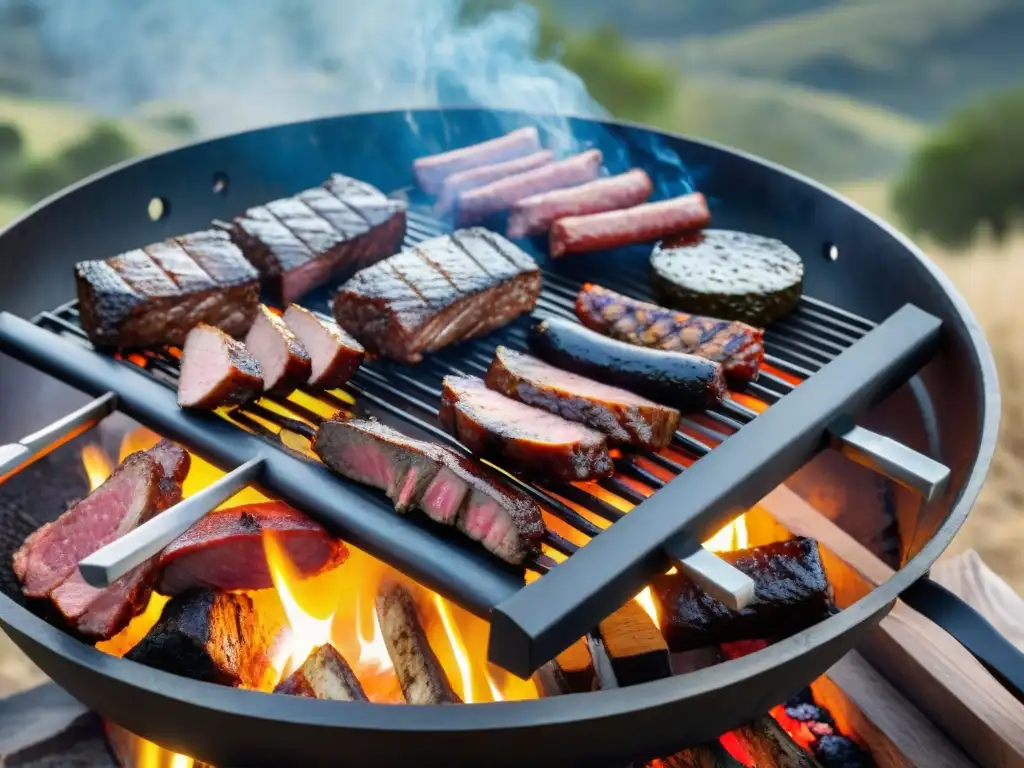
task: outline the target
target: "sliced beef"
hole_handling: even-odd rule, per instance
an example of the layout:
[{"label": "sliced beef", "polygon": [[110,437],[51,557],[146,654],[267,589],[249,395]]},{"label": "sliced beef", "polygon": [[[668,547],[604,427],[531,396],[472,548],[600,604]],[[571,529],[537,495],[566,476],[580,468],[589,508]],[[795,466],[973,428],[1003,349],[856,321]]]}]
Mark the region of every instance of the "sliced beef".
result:
[{"label": "sliced beef", "polygon": [[339,387],[346,383],[357,370],[365,357],[365,348],[331,320],[316,315],[300,306],[293,304],[284,312],[284,320],[306,350],[311,360],[311,372],[308,383],[311,387],[326,389]]},{"label": "sliced beef", "polygon": [[406,206],[404,202],[391,199],[367,183],[336,173],[322,185],[248,210],[232,222],[230,235],[262,275],[264,287],[275,297],[287,305],[313,289],[330,281],[344,279],[361,269],[395,253],[405,236]]},{"label": "sliced beef", "polygon": [[547,479],[570,482],[612,476],[613,468],[605,434],[510,398],[487,387],[483,380],[470,376],[446,376],[443,381],[442,401],[439,416],[442,425],[475,454],[485,458],[504,459],[511,463],[511,467]]},{"label": "sliced beef", "polygon": [[212,409],[222,406],[248,402],[259,396],[263,389],[262,371],[258,362],[244,345],[213,326],[200,324],[189,333],[184,345],[178,387],[178,403],[181,407],[199,409]]},{"label": "sliced beef", "polygon": [[446,177],[438,196],[438,208],[445,211],[451,208],[456,202],[460,194],[472,189],[549,164],[554,158],[554,152],[550,150],[540,150],[529,155],[498,163],[480,166],[456,173]]},{"label": "sliced beef", "polygon": [[207,587],[230,591],[264,589],[274,585],[264,552],[263,535],[270,532],[282,544],[300,575],[310,577],[341,565],[347,558],[348,552],[343,542],[329,535],[324,528],[285,503],[273,501],[212,511],[162,551],[159,557],[160,576],[157,589],[161,594],[175,595],[194,587]]},{"label": "sliced beef", "polygon": [[423,705],[435,704],[458,704],[463,702],[454,691],[435,653],[429,644],[414,600],[408,589],[399,584],[384,584],[376,599],[376,611],[383,638],[407,703]]},{"label": "sliced beef", "polygon": [[506,562],[519,563],[538,546],[545,530],[539,506],[528,496],[480,465],[436,444],[413,439],[376,421],[333,419],[322,424],[314,441],[313,449],[329,468],[347,478],[384,490],[400,513],[417,506],[437,522],[455,526]]},{"label": "sliced beef", "polygon": [[529,355],[499,345],[486,376],[487,386],[504,395],[607,434],[612,441],[650,450],[660,450],[668,445],[681,418],[678,411],[627,391],[558,368]]},{"label": "sliced beef", "polygon": [[414,161],[414,172],[421,189],[432,194],[438,192],[446,179],[454,174],[478,167],[500,163],[536,152],[541,149],[539,134],[535,127],[529,126],[512,131],[499,137],[439,154],[419,158]]},{"label": "sliced beef", "polygon": [[280,316],[261,303],[256,319],[245,339],[245,345],[250,354],[257,360],[261,371],[264,391],[278,394],[287,395],[310,378],[311,364],[309,355],[294,333]]},{"label": "sliced beef", "polygon": [[264,685],[270,668],[270,649],[276,629],[258,614],[251,599],[248,595],[203,589],[194,589],[172,598],[165,606],[159,620],[147,634],[124,658],[157,669],[197,680],[231,686],[258,688]]},{"label": "sliced beef", "polygon": [[541,292],[541,273],[531,257],[503,237],[480,228],[471,228],[428,240],[356,274],[337,294],[332,305],[338,322],[373,353],[402,362],[418,363],[424,355],[461,340],[483,335],[532,310]]},{"label": "sliced beef", "polygon": [[76,264],[75,273],[82,326],[95,346],[126,348],[165,344],[180,346],[191,328],[202,322],[218,327],[233,336],[244,335],[253,321],[258,303],[259,274],[223,231],[209,230],[172,238],[101,261],[86,261]]},{"label": "sliced beef", "polygon": [[307,658],[303,665],[275,687],[274,693],[326,700],[345,701],[364,701],[368,700],[357,678],[343,656],[331,644],[324,644],[314,649]]}]

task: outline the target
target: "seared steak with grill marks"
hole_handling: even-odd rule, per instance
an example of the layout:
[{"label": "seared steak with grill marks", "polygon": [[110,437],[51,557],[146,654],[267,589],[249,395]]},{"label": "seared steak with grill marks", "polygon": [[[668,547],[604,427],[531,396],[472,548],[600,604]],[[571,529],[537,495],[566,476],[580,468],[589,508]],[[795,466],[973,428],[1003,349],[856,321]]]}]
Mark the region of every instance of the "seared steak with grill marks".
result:
[{"label": "seared steak with grill marks", "polygon": [[304,578],[328,571],[342,564],[348,558],[348,551],[342,541],[333,537],[321,526],[287,504],[274,501],[212,511],[164,549],[159,556],[160,576],[157,590],[163,595],[175,595],[193,587],[207,587],[231,591],[263,589],[274,585],[264,552],[263,535],[273,535],[281,543],[299,574]]},{"label": "seared steak with grill marks", "polygon": [[337,294],[332,305],[338,322],[372,352],[401,362],[418,363],[424,353],[433,352],[458,341],[483,335],[534,309],[541,287],[541,273],[530,256],[504,238],[479,228],[471,228],[428,240],[356,274]]},{"label": "seared steak with grill marks", "polygon": [[284,313],[284,320],[306,350],[311,360],[311,374],[308,382],[311,387],[326,389],[336,388],[347,382],[360,366],[365,356],[365,348],[333,321],[320,317],[293,303]]},{"label": "seared steak with grill marks", "polygon": [[201,321],[220,328],[234,336],[245,334],[254,319],[258,302],[259,274],[224,232],[208,230],[173,238],[102,261],[86,261],[76,264],[75,273],[82,326],[95,346],[127,348],[161,344],[180,345],[191,328]]},{"label": "seared steak with grill marks", "polygon": [[529,552],[537,548],[545,530],[539,506],[528,496],[482,466],[439,445],[413,439],[376,421],[333,419],[321,424],[312,448],[329,468],[347,478],[384,490],[400,513],[417,506],[434,520],[457,528],[508,563],[520,563]]},{"label": "seared steak with grill marks", "polygon": [[263,388],[262,372],[258,362],[241,342],[236,341],[218,329],[201,323],[190,332],[184,345],[178,387],[178,404],[183,408],[212,409],[225,405],[245,403],[259,396]]},{"label": "seared steak with grill marks", "polygon": [[245,339],[245,346],[257,361],[261,370],[264,391],[286,395],[307,381],[311,372],[311,363],[309,355],[292,330],[288,327],[283,319],[261,304],[258,315]]},{"label": "seared steak with grill marks", "polygon": [[486,386],[506,396],[557,415],[570,421],[580,423],[604,433],[613,441],[650,450],[660,450],[668,445],[678,424],[680,414],[676,409],[661,405],[628,391],[559,369],[532,356],[499,345],[486,376]]},{"label": "seared steak with grill marks", "polygon": [[609,476],[614,472],[605,435],[580,424],[509,398],[486,387],[482,379],[466,376],[446,376],[443,381],[442,401],[439,416],[442,425],[474,453],[483,457],[508,459],[514,469],[519,469],[550,479],[571,482]]},{"label": "seared steak with grill marks", "polygon": [[347,701],[364,701],[368,700],[357,678],[343,656],[331,644],[324,644],[313,650],[307,658],[303,665],[275,687],[274,693],[326,700]]},{"label": "seared steak with grill marks", "polygon": [[276,298],[287,304],[311,290],[332,280],[344,279],[359,270],[395,253],[405,236],[406,203],[389,198],[368,183],[335,173],[323,185],[249,209],[233,221],[230,231],[232,238],[262,274],[264,287]]}]

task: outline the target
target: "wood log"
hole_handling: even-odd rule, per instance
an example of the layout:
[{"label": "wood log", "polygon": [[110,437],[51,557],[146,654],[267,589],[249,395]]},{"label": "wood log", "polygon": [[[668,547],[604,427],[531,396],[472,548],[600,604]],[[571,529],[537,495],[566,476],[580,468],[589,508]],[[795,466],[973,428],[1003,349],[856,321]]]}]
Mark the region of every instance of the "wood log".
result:
[{"label": "wood log", "polygon": [[[860,653],[904,695],[980,765],[995,768],[1024,767],[1024,705],[1007,692],[975,658],[949,634],[899,601],[859,648]],[[759,509],[778,522],[779,536],[800,535],[816,538],[825,550],[823,557],[840,606],[845,606],[892,576],[894,571],[852,537],[782,485],[760,502]],[[844,569],[829,567],[828,556],[837,558],[858,574],[858,578],[836,578]]]},{"label": "wood log", "polygon": [[810,753],[792,739],[773,717],[766,715],[732,732],[743,746],[755,766],[770,766],[774,768],[822,768]]},{"label": "wood log", "polygon": [[590,652],[585,638],[581,638],[556,657],[555,662],[559,674],[561,678],[560,685],[564,687],[566,691],[574,693],[592,691],[595,685],[595,674]]},{"label": "wood log", "polygon": [[328,643],[313,649],[303,664],[274,688],[274,693],[327,700],[348,701],[367,701],[367,697],[353,671],[345,659],[331,644]]},{"label": "wood log", "polygon": [[642,606],[635,600],[629,600],[626,604],[599,624],[598,633],[610,659],[612,667],[620,685],[631,685],[672,676],[672,669],[668,646],[662,634]]},{"label": "wood log", "polygon": [[659,759],[649,764],[646,768],[742,768],[743,764],[730,755],[723,745],[716,741],[702,746],[682,751],[671,756]]}]

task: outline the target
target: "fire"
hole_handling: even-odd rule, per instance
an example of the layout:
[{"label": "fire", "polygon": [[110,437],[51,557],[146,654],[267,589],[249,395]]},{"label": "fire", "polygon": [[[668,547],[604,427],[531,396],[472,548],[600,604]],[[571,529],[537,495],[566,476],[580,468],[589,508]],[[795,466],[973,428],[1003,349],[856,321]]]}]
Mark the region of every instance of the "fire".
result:
[{"label": "fire", "polygon": [[470,661],[468,657],[462,639],[446,602],[440,595],[435,594],[434,599],[445,631],[455,656],[457,666],[460,674],[461,686],[456,686],[462,699],[466,703],[473,703],[474,699],[473,684]]},{"label": "fire", "polygon": [[90,443],[83,448],[81,453],[83,465],[89,482],[90,491],[96,490],[111,474],[113,469],[109,456],[98,444]]}]

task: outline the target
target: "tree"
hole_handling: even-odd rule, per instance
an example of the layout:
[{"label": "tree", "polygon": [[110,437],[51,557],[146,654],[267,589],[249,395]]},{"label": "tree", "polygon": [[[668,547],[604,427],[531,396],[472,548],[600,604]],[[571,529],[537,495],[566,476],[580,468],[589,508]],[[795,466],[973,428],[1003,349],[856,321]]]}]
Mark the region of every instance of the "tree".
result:
[{"label": "tree", "polygon": [[956,114],[915,153],[892,195],[892,205],[912,232],[929,235],[942,244],[954,247],[966,246],[981,227],[988,227],[997,239],[1002,239],[1024,214],[1024,88],[990,96]]}]

